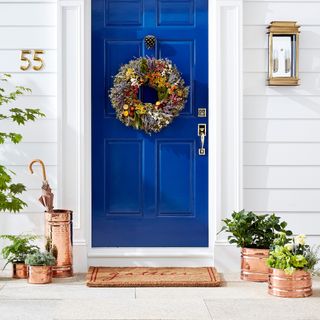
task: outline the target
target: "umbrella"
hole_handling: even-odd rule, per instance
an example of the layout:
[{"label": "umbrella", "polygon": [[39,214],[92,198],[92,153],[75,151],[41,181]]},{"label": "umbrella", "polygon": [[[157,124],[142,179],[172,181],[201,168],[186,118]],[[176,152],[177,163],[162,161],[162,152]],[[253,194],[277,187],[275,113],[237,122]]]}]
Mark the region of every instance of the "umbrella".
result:
[{"label": "umbrella", "polygon": [[54,195],[52,192],[48,182],[47,179],[46,173],[45,166],[42,160],[38,159],[34,159],[29,165],[29,169],[32,174],[33,174],[33,170],[32,168],[33,164],[37,162],[40,163],[40,164],[42,168],[43,182],[42,187],[42,194],[40,198],[39,199],[40,203],[45,207],[48,212],[52,211],[53,207],[53,201]]}]

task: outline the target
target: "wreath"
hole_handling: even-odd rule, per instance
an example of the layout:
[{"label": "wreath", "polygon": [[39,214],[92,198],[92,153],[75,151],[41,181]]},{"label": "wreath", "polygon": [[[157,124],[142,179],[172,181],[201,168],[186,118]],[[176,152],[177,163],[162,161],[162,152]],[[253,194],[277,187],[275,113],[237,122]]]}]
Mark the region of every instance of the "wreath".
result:
[{"label": "wreath", "polygon": [[[176,66],[169,59],[158,59],[146,57],[140,57],[129,62],[121,67],[118,73],[114,78],[114,83],[109,93],[112,105],[116,112],[116,117],[127,126],[131,126],[136,129],[143,130],[147,133],[158,132],[171,123],[179,114],[184,107],[188,97],[189,89],[185,84]],[[139,88],[142,86],[149,86],[157,91],[157,101],[154,103],[144,103],[139,98]]]}]

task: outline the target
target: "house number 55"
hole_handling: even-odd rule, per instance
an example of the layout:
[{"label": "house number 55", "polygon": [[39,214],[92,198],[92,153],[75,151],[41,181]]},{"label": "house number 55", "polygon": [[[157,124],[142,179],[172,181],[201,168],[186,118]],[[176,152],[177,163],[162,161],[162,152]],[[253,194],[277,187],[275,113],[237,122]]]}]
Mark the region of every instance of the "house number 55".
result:
[{"label": "house number 55", "polygon": [[21,70],[26,71],[31,67],[32,63],[28,55],[31,55],[33,51],[33,55],[32,60],[37,64],[32,66],[33,70],[38,71],[42,69],[44,65],[44,61],[43,60],[39,55],[44,54],[44,50],[25,50],[21,50],[21,55],[20,59],[23,63],[20,67]]}]

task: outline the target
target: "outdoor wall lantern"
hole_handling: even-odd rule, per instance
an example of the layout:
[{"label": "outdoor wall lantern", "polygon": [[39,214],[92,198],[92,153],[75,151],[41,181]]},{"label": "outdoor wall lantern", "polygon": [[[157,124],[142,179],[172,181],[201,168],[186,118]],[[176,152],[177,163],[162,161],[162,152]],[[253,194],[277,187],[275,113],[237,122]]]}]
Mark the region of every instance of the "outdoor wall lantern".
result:
[{"label": "outdoor wall lantern", "polygon": [[298,71],[299,49],[299,27],[295,21],[274,21],[267,27],[269,38],[269,70],[268,85],[273,86],[295,86],[299,85]]}]

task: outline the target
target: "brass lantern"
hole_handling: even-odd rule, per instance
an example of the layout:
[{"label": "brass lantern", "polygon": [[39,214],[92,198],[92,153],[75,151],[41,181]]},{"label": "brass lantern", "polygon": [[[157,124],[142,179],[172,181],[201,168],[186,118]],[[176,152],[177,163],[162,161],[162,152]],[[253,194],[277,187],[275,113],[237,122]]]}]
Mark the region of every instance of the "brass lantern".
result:
[{"label": "brass lantern", "polygon": [[299,85],[298,69],[299,47],[299,27],[295,21],[274,21],[267,27],[269,38],[269,71],[268,84],[271,86],[295,86]]}]

